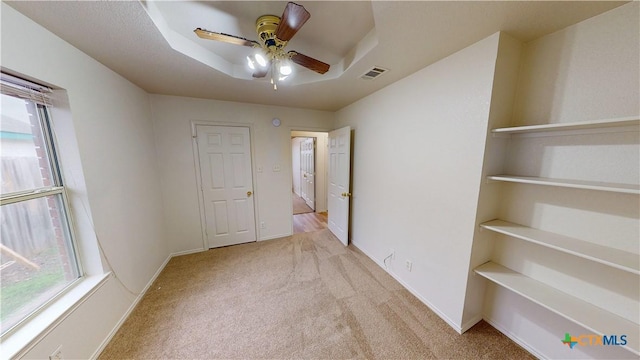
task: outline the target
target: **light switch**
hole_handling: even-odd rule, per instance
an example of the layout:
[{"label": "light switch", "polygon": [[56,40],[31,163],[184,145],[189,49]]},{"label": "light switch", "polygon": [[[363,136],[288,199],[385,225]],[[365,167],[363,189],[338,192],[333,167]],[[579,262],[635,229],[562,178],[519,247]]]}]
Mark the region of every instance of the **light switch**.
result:
[{"label": "light switch", "polygon": [[263,167],[261,166],[257,166],[257,171],[258,173],[262,173],[263,171]]}]

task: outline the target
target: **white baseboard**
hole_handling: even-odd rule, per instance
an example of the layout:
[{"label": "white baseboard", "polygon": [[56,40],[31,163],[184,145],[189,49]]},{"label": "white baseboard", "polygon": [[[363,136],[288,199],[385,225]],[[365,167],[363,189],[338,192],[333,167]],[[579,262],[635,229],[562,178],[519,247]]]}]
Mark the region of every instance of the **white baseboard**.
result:
[{"label": "white baseboard", "polygon": [[261,241],[269,240],[278,239],[286,237],[292,236],[292,234],[278,234],[280,235],[268,236],[270,237],[261,238],[257,240],[258,242]]},{"label": "white baseboard", "polygon": [[483,317],[484,320],[503,334],[523,348],[534,356],[539,359],[545,359],[545,357],[541,354],[534,348],[530,346],[527,342],[523,340],[502,326],[497,322],[487,317]]},{"label": "white baseboard", "polygon": [[209,249],[200,248],[199,249],[195,249],[182,251],[172,253],[170,256],[170,258],[172,258],[178,256],[186,255],[203,252],[208,250]]},{"label": "white baseboard", "polygon": [[479,314],[475,316],[470,320],[461,325],[461,333],[463,333],[470,329],[471,328],[483,319],[483,318],[482,314]]},{"label": "white baseboard", "polygon": [[147,284],[138,295],[125,313],[116,324],[114,327],[100,345],[92,355],[89,359],[97,359],[102,352],[117,332],[139,303],[153,283],[164,269],[172,257],[177,255],[170,254],[159,268],[154,274],[150,280]]},{"label": "white baseboard", "polygon": [[[374,257],[366,251],[359,247],[356,242],[350,243],[357,248],[384,270],[396,280],[412,294],[422,302],[430,309],[446,322],[450,326],[460,334],[464,332],[462,327],[452,320],[441,311],[434,305],[427,300],[408,284],[395,274],[385,267],[383,263]],[[476,321],[476,322],[481,320],[481,318]]]}]

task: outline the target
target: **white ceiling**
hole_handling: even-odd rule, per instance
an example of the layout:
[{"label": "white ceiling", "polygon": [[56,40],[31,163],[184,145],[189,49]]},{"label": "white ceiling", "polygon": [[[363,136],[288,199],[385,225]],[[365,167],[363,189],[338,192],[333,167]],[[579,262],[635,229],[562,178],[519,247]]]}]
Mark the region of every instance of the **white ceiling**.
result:
[{"label": "white ceiling", "polygon": [[[160,2],[118,1],[12,1],[6,3],[150,93],[286,106],[335,111],[373,92],[492,34],[502,29],[525,43],[624,4],[626,1],[469,1],[297,1],[311,13],[311,18],[289,43],[286,50],[295,50],[333,65],[331,71],[323,76],[297,66],[293,84],[283,84],[274,92],[266,80],[240,79],[216,69],[216,64],[233,66],[244,77],[242,67],[249,48],[199,39],[192,33],[196,27],[255,39],[255,19],[262,14],[281,15],[287,1],[164,1]],[[373,66],[383,67],[391,70],[375,80],[364,80],[359,77]],[[174,50],[164,36],[168,28],[172,34],[172,45],[181,51]],[[151,18],[154,13],[155,22],[164,22],[166,27],[163,33]]]}]

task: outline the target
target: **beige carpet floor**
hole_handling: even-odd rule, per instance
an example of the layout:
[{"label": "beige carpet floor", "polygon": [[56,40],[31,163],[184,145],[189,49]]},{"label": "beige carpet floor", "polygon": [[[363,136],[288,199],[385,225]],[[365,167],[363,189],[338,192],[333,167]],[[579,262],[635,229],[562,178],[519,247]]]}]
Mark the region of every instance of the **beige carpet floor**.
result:
[{"label": "beige carpet floor", "polygon": [[305,200],[301,198],[301,197],[294,193],[292,193],[293,205],[293,213],[294,215],[298,214],[309,213],[314,212],[314,210],[306,204]]},{"label": "beige carpet floor", "polygon": [[387,359],[534,359],[531,355],[483,321],[462,335],[458,334],[377,265],[354,247],[344,247],[327,229],[280,239],[215,249],[200,253],[173,258],[102,353],[99,359],[345,359],[352,358]]}]

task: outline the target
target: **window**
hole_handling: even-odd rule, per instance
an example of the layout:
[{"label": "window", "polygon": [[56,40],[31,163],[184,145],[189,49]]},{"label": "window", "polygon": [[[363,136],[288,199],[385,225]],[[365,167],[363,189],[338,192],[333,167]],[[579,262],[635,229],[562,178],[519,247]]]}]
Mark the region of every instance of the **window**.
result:
[{"label": "window", "polygon": [[1,83],[0,159],[1,163],[0,214],[0,310],[2,334],[6,333],[59,295],[82,275],[76,253],[63,181],[57,159],[49,118],[47,89],[7,75],[3,73]]}]

